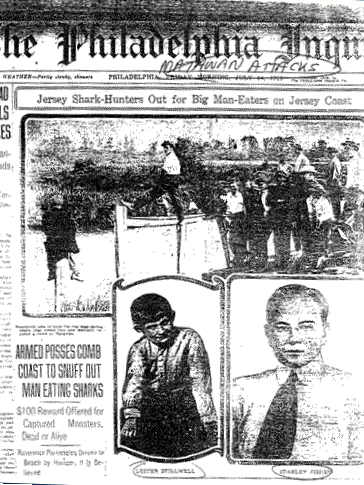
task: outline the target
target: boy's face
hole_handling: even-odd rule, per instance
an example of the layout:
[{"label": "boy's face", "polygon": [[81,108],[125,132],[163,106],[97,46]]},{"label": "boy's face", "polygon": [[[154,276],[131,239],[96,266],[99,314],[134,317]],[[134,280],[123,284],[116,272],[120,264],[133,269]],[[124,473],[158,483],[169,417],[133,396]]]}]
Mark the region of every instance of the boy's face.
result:
[{"label": "boy's face", "polygon": [[345,160],[350,160],[354,157],[357,152],[353,147],[347,146],[344,151],[344,156]]},{"label": "boy's face", "polygon": [[269,322],[265,325],[265,332],[270,346],[279,362],[290,367],[302,367],[315,360],[321,355],[321,349],[326,342],[327,324],[323,323],[320,312],[320,307],[316,302],[309,298],[300,297],[295,299],[284,301],[277,307]]},{"label": "boy's face", "polygon": [[315,178],[315,174],[312,172],[306,172],[303,174],[303,178],[308,181],[314,180]]},{"label": "boy's face", "polygon": [[174,318],[174,313],[172,317],[168,316],[164,316],[158,321],[145,324],[140,330],[148,340],[152,342],[157,345],[164,345],[172,339],[174,335],[174,324],[173,326]]}]

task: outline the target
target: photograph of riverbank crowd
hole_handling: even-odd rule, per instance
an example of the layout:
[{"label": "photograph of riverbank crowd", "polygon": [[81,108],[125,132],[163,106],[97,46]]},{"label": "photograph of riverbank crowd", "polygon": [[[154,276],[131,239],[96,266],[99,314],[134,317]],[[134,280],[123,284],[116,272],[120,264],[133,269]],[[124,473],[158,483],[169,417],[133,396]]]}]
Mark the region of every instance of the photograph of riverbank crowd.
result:
[{"label": "photograph of riverbank crowd", "polygon": [[110,311],[110,284],[119,276],[131,282],[144,277],[177,273],[207,279],[215,273],[226,274],[233,272],[268,274],[323,274],[357,276],[363,274],[364,179],[362,122],[358,119],[231,117],[127,117],[42,117],[24,119],[24,281],[26,313],[106,313]]}]

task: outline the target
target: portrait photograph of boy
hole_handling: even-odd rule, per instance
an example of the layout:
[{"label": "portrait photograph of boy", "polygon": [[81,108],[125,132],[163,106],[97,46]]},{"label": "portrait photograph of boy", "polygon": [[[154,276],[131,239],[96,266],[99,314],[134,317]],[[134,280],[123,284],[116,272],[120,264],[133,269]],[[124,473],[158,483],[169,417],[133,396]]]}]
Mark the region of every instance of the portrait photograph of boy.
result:
[{"label": "portrait photograph of boy", "polygon": [[[148,284],[137,285],[125,291],[117,290],[117,300],[124,302],[122,306],[117,305],[114,320],[114,341],[116,346],[115,367],[117,372],[116,413],[116,446],[118,450],[158,460],[183,460],[202,455],[218,449],[220,440],[220,378],[219,374],[220,354],[219,293],[202,286],[181,281],[163,279]],[[188,304],[183,308],[176,292],[184,288]],[[199,309],[196,303],[200,297],[202,303]],[[204,312],[205,303],[210,308]]]}]

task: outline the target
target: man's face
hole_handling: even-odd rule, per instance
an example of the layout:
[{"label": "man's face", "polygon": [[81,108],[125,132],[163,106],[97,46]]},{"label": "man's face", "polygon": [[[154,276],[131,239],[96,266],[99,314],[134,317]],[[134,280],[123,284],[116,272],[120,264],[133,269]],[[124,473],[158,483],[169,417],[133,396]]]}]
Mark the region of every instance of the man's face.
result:
[{"label": "man's face", "polygon": [[327,324],[323,324],[320,312],[320,308],[316,302],[309,298],[298,298],[283,302],[276,308],[276,312],[272,316],[270,322],[266,323],[265,330],[269,344],[279,362],[290,367],[301,367],[306,365],[320,356],[322,346],[326,343]]},{"label": "man's face", "polygon": [[165,147],[164,145],[164,149],[165,155],[169,155],[172,151],[172,147],[170,145],[166,145]]},{"label": "man's face", "polygon": [[346,147],[345,148],[344,155],[344,159],[346,160],[350,160],[355,157],[356,151],[353,147],[348,146]]},{"label": "man's face", "polygon": [[164,316],[158,321],[145,324],[141,329],[141,331],[147,339],[157,345],[164,345],[172,339],[174,335],[174,314],[172,317],[168,317]]}]

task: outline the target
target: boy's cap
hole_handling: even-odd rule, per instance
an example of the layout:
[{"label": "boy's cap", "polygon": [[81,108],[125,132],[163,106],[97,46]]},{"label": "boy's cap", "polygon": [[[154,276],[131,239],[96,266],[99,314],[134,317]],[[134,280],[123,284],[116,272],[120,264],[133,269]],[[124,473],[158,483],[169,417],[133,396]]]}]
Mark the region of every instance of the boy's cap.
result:
[{"label": "boy's cap", "polygon": [[340,145],[344,146],[343,147],[347,148],[351,148],[357,151],[359,151],[359,144],[358,144],[351,140],[348,139]]},{"label": "boy's cap", "polygon": [[174,144],[170,141],[168,140],[166,140],[162,142],[161,146],[164,147],[170,146],[170,147],[174,148]]}]

